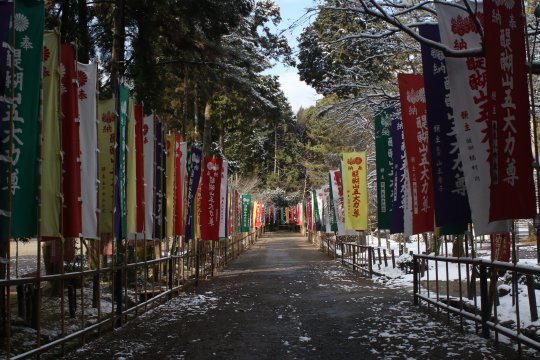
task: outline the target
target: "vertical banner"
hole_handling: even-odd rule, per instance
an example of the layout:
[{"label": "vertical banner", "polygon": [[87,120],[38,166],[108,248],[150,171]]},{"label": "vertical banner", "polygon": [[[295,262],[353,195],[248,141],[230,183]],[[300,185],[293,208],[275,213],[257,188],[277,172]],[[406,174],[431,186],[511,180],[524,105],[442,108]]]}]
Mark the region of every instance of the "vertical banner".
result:
[{"label": "vertical banner", "polygon": [[[3,107],[3,111],[0,115],[2,119],[2,138],[0,142],[0,174],[0,206],[0,241],[5,242],[8,235],[4,232],[8,229],[7,224],[11,216],[10,237],[34,237],[37,232],[37,205],[39,143],[39,108],[40,86],[42,74],[44,13],[44,2],[22,2],[18,1],[15,16],[17,20],[13,28],[15,41],[13,57],[15,62],[11,64],[11,56],[8,55],[7,72],[17,79],[12,85],[9,80],[6,84],[5,93],[12,105]],[[5,132],[4,123],[13,125],[13,139]],[[9,164],[10,160],[12,165],[11,176],[9,176]],[[8,208],[11,197],[11,209]],[[11,31],[7,38],[11,38]],[[10,99],[13,92],[14,98]]]},{"label": "vertical banner", "polygon": [[13,2],[0,2],[0,134],[2,134],[2,118],[4,114],[4,105],[9,97],[5,98],[5,94],[7,69],[7,57],[12,55],[8,50],[11,46],[12,40],[9,36],[9,25],[11,21],[13,6]]},{"label": "vertical banner", "polygon": [[128,104],[128,110],[126,136],[126,207],[126,229],[129,238],[137,233],[137,184],[136,163],[135,132],[135,106],[134,99],[130,97]]},{"label": "vertical banner", "polygon": [[525,44],[525,28],[521,1],[486,0],[484,4],[485,8],[485,37],[487,88],[491,128],[491,176],[489,221],[523,218],[531,218],[535,217],[536,203],[535,190],[533,180],[533,159],[531,151],[531,134],[529,112],[529,102],[527,78],[527,62]]},{"label": "vertical banner", "polygon": [[434,214],[432,181],[431,162],[429,150],[429,143],[423,75],[414,74],[398,74],[398,78],[403,126],[404,141],[406,151],[408,172],[411,189],[411,197],[413,210],[412,217],[412,234],[418,234],[434,230]]},{"label": "vertical banner", "polygon": [[62,126],[63,176],[62,183],[64,200],[62,224],[63,232],[64,237],[78,237],[82,234],[81,201],[81,180],[80,143],[79,139],[80,129],[80,125],[78,101],[78,78],[76,66],[75,52],[75,48],[73,44],[61,44],[61,62],[63,70],[61,73],[63,76],[61,80],[61,107],[63,116],[62,121]]},{"label": "vertical banner", "polygon": [[241,216],[241,232],[249,232],[250,225],[251,205],[251,195],[242,194],[241,201],[242,206],[241,207],[242,211]]},{"label": "vertical banner", "polygon": [[499,233],[491,236],[491,240],[492,244],[491,249],[491,260],[496,261],[509,262],[511,253],[511,244],[510,233]]},{"label": "vertical banner", "polygon": [[378,229],[390,229],[392,216],[392,199],[393,179],[391,123],[393,107],[387,107],[379,110],[374,118],[375,124],[376,165],[377,177],[377,207]]},{"label": "vertical banner", "polygon": [[406,166],[405,151],[404,152],[405,146],[403,140],[403,126],[401,118],[398,115],[398,111],[394,110],[393,109],[391,122],[392,130],[392,166],[393,180],[391,221],[390,232],[391,234],[402,233],[404,232],[404,216],[406,200],[405,199],[407,190],[406,183],[406,177],[407,175],[405,171]]},{"label": "vertical banner", "polygon": [[318,224],[317,230],[319,231],[326,232],[326,222],[324,216],[324,206],[325,190],[328,185],[326,185],[316,190],[316,198],[315,196],[317,207],[317,212],[318,220],[317,224]]},{"label": "vertical banner", "polygon": [[312,200],[311,205],[312,203],[312,208],[313,226],[315,231],[320,231],[322,226],[321,223],[321,217],[319,208],[319,204],[317,190],[312,190]]},{"label": "vertical banner", "polygon": [[174,220],[175,188],[175,170],[176,148],[176,143],[175,134],[167,134],[165,139],[166,169],[166,212],[165,216],[166,218],[165,237],[171,237],[174,235]]},{"label": "vertical banner", "polygon": [[[432,166],[435,215],[435,223],[437,227],[447,226],[454,227],[460,234],[465,231],[467,224],[471,222],[463,171],[459,148],[456,137],[456,127],[450,94],[450,88],[446,64],[442,51],[422,45],[422,57],[428,128],[429,132],[430,153]],[[420,35],[433,41],[440,42],[439,29],[437,25],[423,25],[419,27]]]},{"label": "vertical banner", "polygon": [[80,148],[81,186],[81,192],[82,206],[81,210],[82,224],[82,236],[86,238],[95,239],[99,238],[97,221],[98,199],[97,195],[98,191],[98,154],[97,149],[98,145],[97,134],[97,93],[96,89],[97,83],[97,64],[84,64],[78,63],[78,81],[79,87],[78,94],[79,118],[80,124],[79,128]]},{"label": "vertical banner", "polygon": [[161,240],[163,237],[163,195],[164,191],[163,176],[164,171],[163,170],[165,165],[163,149],[163,137],[162,124],[160,118],[155,115],[154,120],[155,152],[154,150],[154,177],[155,191],[153,200],[154,202],[154,212],[153,216],[154,230],[153,238]]},{"label": "vertical banner", "polygon": [[224,160],[222,166],[221,178],[220,183],[220,221],[219,234],[219,238],[225,238],[227,235],[227,197],[228,181],[227,183],[228,175],[228,161]]},{"label": "vertical banner", "polygon": [[201,167],[202,153],[200,148],[193,146],[190,153],[190,160],[188,186],[187,197],[186,195],[187,207],[186,221],[185,232],[185,240],[189,241],[193,239],[194,229],[194,199],[198,189],[201,172]]},{"label": "vertical banner", "polygon": [[255,227],[257,228],[261,228],[263,225],[263,204],[259,202],[257,204],[256,210]]},{"label": "vertical banner", "polygon": [[61,233],[61,227],[60,223],[62,207],[62,201],[61,196],[62,192],[61,183],[62,170],[61,145],[60,80],[60,34],[55,32],[49,32],[44,35],[43,52],[43,95],[42,148],[41,152],[42,156],[41,185],[40,198],[41,202],[40,219],[40,235],[44,237],[59,237]]},{"label": "vertical banner", "polygon": [[323,185],[324,193],[323,203],[324,205],[324,212],[323,210],[324,216],[325,228],[325,232],[330,233],[332,232],[331,225],[330,203],[330,187],[329,185],[325,185],[324,187]]},{"label": "vertical banner", "polygon": [[177,237],[183,235],[184,215],[184,206],[185,174],[187,154],[187,142],[181,142],[180,134],[176,134],[175,137],[175,208],[174,229],[174,233]]},{"label": "vertical banner", "polygon": [[114,189],[115,179],[115,174],[114,167],[116,151],[116,117],[115,102],[112,100],[99,101],[98,108],[98,127],[97,134],[99,153],[99,190],[98,194],[99,204],[99,230],[100,236],[113,234]]},{"label": "vertical banner", "polygon": [[144,116],[142,133],[143,137],[144,177],[144,223],[145,239],[154,239],[154,210],[155,188],[154,178],[155,174],[155,136],[154,132],[155,128],[154,119],[154,115]]},{"label": "vertical banner", "polygon": [[219,158],[204,157],[204,167],[201,184],[201,202],[202,206],[201,213],[201,239],[206,240],[219,240],[220,218],[220,194],[223,163],[223,159]]},{"label": "vertical banner", "polygon": [[[453,58],[446,57],[446,64],[450,88],[450,96],[455,116],[456,134],[462,161],[471,214],[474,226],[475,235],[481,235],[500,232],[507,232],[509,228],[509,223],[505,221],[490,223],[489,215],[490,203],[490,190],[491,182],[489,156],[490,149],[488,127],[489,106],[486,79],[486,69],[485,58],[481,57]],[[483,45],[474,21],[464,10],[447,4],[436,3],[440,34],[442,43],[454,49],[466,49],[479,48]],[[482,4],[480,3],[475,6],[478,10],[477,19],[483,20]]]},{"label": "vertical banner", "polygon": [[367,170],[366,153],[363,151],[359,152],[343,153],[343,166],[342,173],[343,179],[345,226],[347,229],[360,231],[367,230],[368,226],[368,212],[367,189]]},{"label": "vertical banner", "polygon": [[337,219],[336,212],[337,206],[336,208],[335,200],[337,189],[335,189],[336,186],[333,181],[333,174],[335,174],[335,170],[330,170],[329,173],[329,187],[330,191],[329,198],[330,223],[330,227],[329,231],[336,232],[338,231]]},{"label": "vertical banner", "polygon": [[142,104],[136,104],[134,109],[135,113],[134,119],[135,121],[135,149],[136,157],[135,155],[136,179],[136,231],[138,234],[142,234],[144,230],[145,213],[144,196],[144,153],[143,155],[144,142],[143,108]]},{"label": "vertical banner", "polygon": [[115,192],[115,223],[114,221],[116,241],[126,237],[127,224],[126,197],[127,184],[126,177],[126,170],[127,125],[129,98],[129,89],[125,84],[121,83],[119,86],[119,111],[117,133],[117,148],[115,170],[116,175]]}]

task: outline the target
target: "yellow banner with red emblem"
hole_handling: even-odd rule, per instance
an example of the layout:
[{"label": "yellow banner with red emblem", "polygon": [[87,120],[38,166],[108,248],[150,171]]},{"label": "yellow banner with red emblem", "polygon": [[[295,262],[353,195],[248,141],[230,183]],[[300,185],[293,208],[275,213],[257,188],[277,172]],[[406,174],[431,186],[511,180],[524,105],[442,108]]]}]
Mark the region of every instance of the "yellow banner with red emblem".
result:
[{"label": "yellow banner with red emblem", "polygon": [[343,191],[345,211],[345,228],[352,230],[367,230],[368,224],[367,170],[366,151],[359,152],[343,153],[343,167],[342,171],[343,183]]}]

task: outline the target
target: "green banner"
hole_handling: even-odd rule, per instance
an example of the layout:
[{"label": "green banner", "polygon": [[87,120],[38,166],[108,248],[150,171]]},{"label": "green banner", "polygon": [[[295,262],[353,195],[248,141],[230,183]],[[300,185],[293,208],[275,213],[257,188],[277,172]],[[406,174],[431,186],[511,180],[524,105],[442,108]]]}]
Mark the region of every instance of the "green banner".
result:
[{"label": "green banner", "polygon": [[242,211],[241,228],[241,232],[249,232],[250,225],[251,205],[251,195],[242,195]]},{"label": "green banner", "polygon": [[127,217],[126,204],[126,166],[127,124],[129,97],[129,89],[125,84],[121,83],[119,87],[119,115],[118,142],[118,182],[119,200],[120,230],[119,239],[125,238],[127,233],[127,225],[126,221]]},{"label": "green banner", "polygon": [[[13,133],[4,131],[0,143],[0,228],[2,232],[0,239],[5,244],[7,237],[33,237],[37,235],[38,180],[39,134],[40,88],[42,73],[44,13],[44,1],[19,0],[14,2],[16,7],[15,21],[9,35],[11,39],[14,31],[14,52],[8,52],[8,58],[6,78],[7,82],[5,94],[13,94],[13,99],[8,95],[8,100],[13,106],[4,106],[4,112],[1,116],[4,130],[9,129],[8,124],[12,124]],[[9,216],[11,216],[11,226],[8,227]],[[8,208],[11,196],[11,209]],[[10,59],[13,54],[13,63]],[[10,161],[12,165],[10,171]]]},{"label": "green banner", "polygon": [[316,229],[316,231],[321,231],[322,229],[321,219],[319,211],[317,192],[316,190],[312,190],[313,206],[313,210],[314,216],[313,216]]},{"label": "green banner", "polygon": [[392,191],[393,187],[392,164],[392,148],[391,125],[391,118],[392,112],[391,108],[383,108],[374,117],[375,125],[376,159],[377,183],[377,197],[378,229],[390,229],[392,213]]},{"label": "green banner", "polygon": [[61,187],[61,170],[62,163],[61,155],[60,124],[61,120],[60,111],[60,39],[59,33],[47,32],[44,36],[43,50],[44,54],[43,73],[43,95],[42,136],[43,140],[42,147],[41,195],[40,228],[40,235],[47,237],[60,237]]},{"label": "green banner", "polygon": [[99,214],[99,232],[100,236],[106,235],[112,237],[113,229],[114,189],[114,170],[115,154],[116,132],[116,126],[115,103],[113,99],[99,101],[98,106],[98,128],[97,132],[98,138],[99,160],[99,166],[98,170],[99,181],[98,202],[100,211]]},{"label": "green banner", "polygon": [[330,231],[333,232],[337,232],[338,230],[337,220],[335,208],[334,199],[333,193],[334,193],[332,185],[333,185],[332,176],[330,172],[329,173],[329,185],[330,189],[329,194],[329,198],[330,224]]}]

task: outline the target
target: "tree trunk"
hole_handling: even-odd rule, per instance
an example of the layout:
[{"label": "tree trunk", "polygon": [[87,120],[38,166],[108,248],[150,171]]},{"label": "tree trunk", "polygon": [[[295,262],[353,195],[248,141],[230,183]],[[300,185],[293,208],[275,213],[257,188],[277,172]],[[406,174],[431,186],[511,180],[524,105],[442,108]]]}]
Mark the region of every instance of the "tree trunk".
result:
[{"label": "tree trunk", "polygon": [[88,28],[88,12],[86,0],[78,0],[78,22],[77,26],[78,34],[78,51],[77,49],[78,60],[83,63],[89,63],[90,55],[90,47],[91,49],[90,38]]},{"label": "tree trunk", "polygon": [[123,74],[123,70],[125,57],[124,58],[125,38],[124,15],[124,0],[115,0],[114,13],[114,22],[113,39],[111,61],[111,86],[114,93],[116,92],[118,80]]}]

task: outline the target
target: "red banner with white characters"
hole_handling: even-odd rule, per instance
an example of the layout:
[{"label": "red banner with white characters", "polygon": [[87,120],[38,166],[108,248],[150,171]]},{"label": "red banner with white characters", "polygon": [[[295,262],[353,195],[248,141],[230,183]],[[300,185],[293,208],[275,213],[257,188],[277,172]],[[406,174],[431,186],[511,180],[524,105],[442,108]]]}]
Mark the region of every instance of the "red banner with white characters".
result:
[{"label": "red banner with white characters", "polygon": [[256,216],[255,223],[255,227],[258,228],[262,227],[262,220],[263,212],[262,203],[257,203]]},{"label": "red banner with white characters", "polygon": [[144,217],[145,213],[144,202],[144,166],[143,145],[144,141],[143,130],[143,108],[142,104],[136,104],[134,113],[135,117],[135,141],[136,163],[136,232],[140,234],[144,231]]},{"label": "red banner with white characters", "polygon": [[202,176],[201,189],[201,206],[201,220],[200,224],[201,228],[201,239],[206,240],[219,240],[220,208],[220,190],[222,166],[223,160],[219,158],[213,158],[205,157]]},{"label": "red banner with white characters", "polygon": [[79,158],[80,154],[79,132],[78,87],[75,54],[75,49],[73,44],[61,44],[61,62],[63,70],[61,73],[61,110],[63,115],[62,120],[62,150],[64,155],[63,160],[62,182],[64,199],[62,224],[64,237],[79,237],[82,231],[81,204],[81,171]]},{"label": "red banner with white characters", "polygon": [[417,234],[434,230],[434,212],[433,197],[431,164],[426,113],[426,106],[423,76],[418,74],[398,74],[398,79],[403,126],[404,138],[412,198],[413,211],[412,218],[412,233]]},{"label": "red banner with white characters", "polygon": [[488,102],[491,116],[490,120],[491,162],[491,185],[490,189],[491,199],[489,217],[490,221],[534,217],[535,213],[535,193],[533,179],[529,110],[524,24],[522,13],[522,2],[516,1],[486,0],[484,4],[485,18],[486,63]]}]

